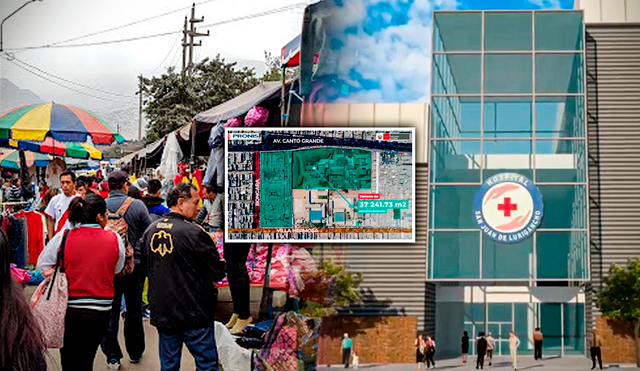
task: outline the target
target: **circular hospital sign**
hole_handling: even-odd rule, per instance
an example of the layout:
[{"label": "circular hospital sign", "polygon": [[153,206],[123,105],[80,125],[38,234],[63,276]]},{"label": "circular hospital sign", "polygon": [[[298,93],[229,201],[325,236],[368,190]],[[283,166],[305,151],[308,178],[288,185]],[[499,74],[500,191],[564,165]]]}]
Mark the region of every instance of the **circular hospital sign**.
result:
[{"label": "circular hospital sign", "polygon": [[474,219],[481,230],[489,237],[499,242],[509,244],[517,243],[531,236],[540,224],[543,217],[543,201],[541,193],[531,180],[524,176],[516,173],[500,173],[487,179],[476,194],[474,201]]}]

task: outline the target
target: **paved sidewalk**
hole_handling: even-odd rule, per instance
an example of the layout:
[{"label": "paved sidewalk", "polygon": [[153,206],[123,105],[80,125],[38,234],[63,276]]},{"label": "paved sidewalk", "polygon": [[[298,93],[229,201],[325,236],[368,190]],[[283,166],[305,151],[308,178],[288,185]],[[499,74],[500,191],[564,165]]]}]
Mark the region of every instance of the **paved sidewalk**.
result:
[{"label": "paved sidewalk", "polygon": [[[569,356],[562,358],[553,358],[536,361],[530,356],[523,356],[518,359],[518,370],[565,370],[569,371],[578,370],[590,370],[591,366],[591,361],[585,357],[577,356]],[[413,364],[396,364],[394,365],[360,365],[357,370],[370,371],[425,371],[426,367]],[[475,357],[469,357],[468,364],[462,364],[461,359],[443,360],[437,361],[435,370],[475,370]],[[491,367],[485,361],[485,370],[512,370],[510,358],[506,357],[496,357]],[[318,371],[325,371],[343,369],[345,368],[334,364],[332,367],[323,366],[318,367]],[[626,370],[638,369],[631,365],[620,365]],[[610,368],[608,364],[603,368],[614,370],[618,368]]]}]

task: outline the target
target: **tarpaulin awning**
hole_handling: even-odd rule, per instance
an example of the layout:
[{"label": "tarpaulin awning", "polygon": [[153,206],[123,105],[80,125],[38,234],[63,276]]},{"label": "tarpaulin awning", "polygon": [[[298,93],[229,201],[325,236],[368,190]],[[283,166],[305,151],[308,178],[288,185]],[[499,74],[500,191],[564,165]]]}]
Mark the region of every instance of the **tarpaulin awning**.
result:
[{"label": "tarpaulin awning", "polygon": [[[195,118],[196,122],[205,123],[214,125],[221,121],[224,121],[241,115],[246,113],[254,106],[259,104],[270,97],[274,94],[282,89],[282,83],[277,81],[263,82],[250,90],[230,100],[201,113],[197,114]],[[180,136],[185,140],[189,138],[189,124],[180,130]],[[184,132],[186,127],[186,134]]]},{"label": "tarpaulin awning", "polygon": [[[297,67],[300,65],[300,59],[301,45],[302,35],[298,35],[281,49],[281,63],[282,67],[288,67],[286,68]],[[318,57],[319,53],[316,53],[314,59],[314,63],[318,63]]]}]

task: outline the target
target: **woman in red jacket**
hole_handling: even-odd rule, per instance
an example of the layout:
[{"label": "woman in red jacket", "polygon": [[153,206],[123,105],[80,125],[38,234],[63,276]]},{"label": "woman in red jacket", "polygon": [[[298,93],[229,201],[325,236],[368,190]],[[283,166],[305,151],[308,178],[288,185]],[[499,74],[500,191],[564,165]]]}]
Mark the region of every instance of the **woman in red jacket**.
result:
[{"label": "woman in red jacket", "polygon": [[43,272],[55,266],[59,250],[65,248],[61,263],[67,276],[69,294],[68,307],[65,319],[64,345],[61,349],[61,358],[63,371],[72,371],[93,370],[93,363],[98,348],[107,330],[114,293],[114,276],[124,268],[125,251],[122,239],[115,232],[103,229],[107,223],[107,208],[104,198],[94,194],[88,194],[83,198],[74,198],[69,207],[69,219],[76,227],[57,234],[49,243],[38,260],[38,269]]}]

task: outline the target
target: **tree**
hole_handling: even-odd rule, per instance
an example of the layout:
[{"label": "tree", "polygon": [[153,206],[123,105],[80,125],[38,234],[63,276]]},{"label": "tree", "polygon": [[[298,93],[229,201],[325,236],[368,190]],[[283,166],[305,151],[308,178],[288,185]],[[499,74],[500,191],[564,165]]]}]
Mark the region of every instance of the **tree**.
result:
[{"label": "tree", "polygon": [[324,262],[322,269],[323,273],[333,278],[333,282],[327,295],[331,297],[323,303],[318,303],[311,301],[303,300],[300,312],[310,317],[320,318],[337,313],[337,309],[346,308],[353,304],[362,304],[363,296],[359,287],[362,281],[362,273],[357,273],[349,272],[345,266],[337,264],[334,261]]},{"label": "tree", "polygon": [[238,69],[235,63],[228,63],[218,55],[213,59],[205,59],[195,65],[191,76],[184,76],[173,68],[169,68],[166,73],[161,76],[143,80],[144,102],[144,112],[149,121],[146,138],[146,142],[150,143],[190,122],[196,114],[216,106],[241,94],[256,86],[259,82],[254,70],[246,68]]},{"label": "tree", "polygon": [[[262,81],[282,81],[282,70],[281,61],[279,57],[273,55],[266,51],[264,52],[265,58],[265,63],[268,69],[268,71],[262,76]],[[297,77],[298,75],[298,67],[294,68],[290,68],[286,69],[286,76],[288,81]]]},{"label": "tree", "polygon": [[604,280],[604,287],[597,295],[597,303],[600,310],[603,315],[613,320],[624,321],[633,324],[634,330],[634,340],[636,355],[636,365],[640,368],[640,347],[638,343],[640,332],[640,260],[636,259],[629,262],[625,268],[615,264],[609,269],[609,274]]}]

